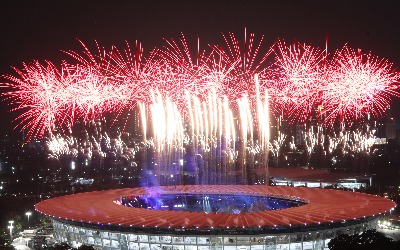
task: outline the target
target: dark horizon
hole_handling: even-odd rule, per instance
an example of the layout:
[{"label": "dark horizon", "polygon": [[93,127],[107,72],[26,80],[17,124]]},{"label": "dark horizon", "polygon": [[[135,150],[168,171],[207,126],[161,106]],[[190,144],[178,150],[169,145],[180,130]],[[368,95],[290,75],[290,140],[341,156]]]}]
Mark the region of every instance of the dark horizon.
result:
[{"label": "dark horizon", "polygon": [[61,50],[82,50],[77,38],[90,46],[95,46],[95,40],[106,47],[113,45],[120,47],[127,41],[133,43],[137,40],[143,44],[145,52],[165,44],[163,38],[179,39],[181,33],[188,37],[189,42],[196,43],[199,36],[201,48],[210,43],[216,43],[222,40],[221,33],[233,32],[239,37],[244,35],[245,27],[248,33],[254,33],[258,36],[264,35],[266,43],[271,45],[279,38],[290,42],[295,40],[325,49],[325,35],[329,35],[328,51],[332,53],[346,44],[355,49],[359,48],[366,52],[370,51],[378,57],[385,58],[399,66],[400,36],[396,30],[400,27],[400,22],[396,17],[395,2],[382,4],[372,1],[331,2],[309,1],[303,3],[286,1],[269,4],[264,1],[220,1],[216,2],[208,1],[197,2],[177,1],[170,3],[163,1],[153,1],[149,3],[120,1],[110,6],[106,1],[85,1],[79,3],[43,1],[35,2],[17,0],[12,2],[2,2],[0,5],[3,12],[0,18],[2,29],[2,38],[0,42],[1,74],[7,73],[11,66],[19,67],[21,63],[36,60],[46,60],[57,61],[62,54]]}]

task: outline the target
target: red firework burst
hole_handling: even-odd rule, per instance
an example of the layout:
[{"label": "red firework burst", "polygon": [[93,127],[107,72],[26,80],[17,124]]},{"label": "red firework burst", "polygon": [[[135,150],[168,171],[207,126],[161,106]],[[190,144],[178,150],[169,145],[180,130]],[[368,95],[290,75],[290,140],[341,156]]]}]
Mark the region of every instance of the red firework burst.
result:
[{"label": "red firework burst", "polygon": [[370,54],[362,54],[361,51],[356,52],[355,50],[349,48],[345,45],[342,49],[336,51],[329,65],[329,72],[326,85],[322,90],[321,100],[326,113],[325,123],[332,124],[338,117],[341,122],[348,123],[353,120],[363,118],[367,113],[379,118],[389,106],[392,96],[400,96],[398,91],[399,85],[400,75],[387,60],[379,58]]},{"label": "red firework burst", "polygon": [[280,114],[286,116],[293,122],[298,121],[303,122],[310,117],[315,107],[315,104],[319,102],[320,92],[325,84],[326,71],[325,62],[325,55],[323,50],[303,44],[297,42],[291,45],[287,45],[284,41],[278,40],[272,48],[275,55],[275,61],[273,67],[263,77],[268,84],[272,97],[273,104]]},{"label": "red firework burst", "polygon": [[[229,100],[237,100],[245,95],[255,98],[256,89],[255,86],[255,74],[263,75],[263,74],[269,67],[267,60],[271,54],[271,49],[265,46],[264,40],[264,36],[262,36],[257,40],[254,33],[250,33],[248,40],[246,31],[243,42],[241,44],[233,33],[228,33],[228,35],[222,34],[224,41],[225,41],[224,46],[218,45],[211,45],[213,52],[213,60],[210,68],[217,72],[224,72],[224,79],[221,83],[222,94],[228,97]],[[261,84],[262,92],[264,92],[265,84]],[[262,83],[266,80],[260,77]]]},{"label": "red firework burst", "polygon": [[3,94],[12,106],[17,106],[11,110],[22,112],[16,119],[18,122],[17,126],[26,131],[28,138],[35,136],[42,137],[47,132],[52,131],[57,123],[65,121],[62,110],[64,106],[63,100],[59,98],[59,94],[65,85],[71,78],[67,71],[59,71],[52,63],[48,62],[44,66],[37,61],[29,64],[24,63],[21,70],[15,69],[18,76],[4,76],[12,83],[3,83],[3,85],[9,87],[11,90]]}]

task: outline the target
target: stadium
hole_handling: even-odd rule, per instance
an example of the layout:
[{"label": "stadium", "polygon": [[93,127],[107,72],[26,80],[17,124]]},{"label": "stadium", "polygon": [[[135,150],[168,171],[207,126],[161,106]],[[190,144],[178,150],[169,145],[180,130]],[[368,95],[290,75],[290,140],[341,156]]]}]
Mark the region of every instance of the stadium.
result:
[{"label": "stadium", "polygon": [[[245,250],[282,249],[326,249],[329,240],[340,234],[356,234],[375,227],[381,214],[386,213],[395,207],[395,203],[387,199],[372,195],[339,190],[316,188],[249,185],[193,185],[119,189],[75,194],[45,200],[36,205],[36,210],[52,218],[54,229],[54,235],[57,241],[66,242],[76,247],[82,244],[91,245],[97,249],[168,250],[198,250],[215,249],[226,250],[241,249]],[[235,200],[250,201],[240,206],[238,201],[233,208],[215,207],[215,200],[226,200],[225,205],[230,200]],[[133,202],[139,198],[148,202]],[[184,194],[198,197],[189,199]]]}]

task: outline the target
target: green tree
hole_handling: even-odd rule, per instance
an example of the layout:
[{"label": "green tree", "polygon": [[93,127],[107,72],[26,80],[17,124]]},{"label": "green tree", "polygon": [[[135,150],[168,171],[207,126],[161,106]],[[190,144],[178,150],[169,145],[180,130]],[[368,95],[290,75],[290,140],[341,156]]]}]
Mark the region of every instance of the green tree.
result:
[{"label": "green tree", "polygon": [[65,242],[60,242],[62,243],[57,243],[55,244],[51,247],[49,247],[49,250],[71,250],[72,248],[69,244]]},{"label": "green tree", "polygon": [[76,249],[77,248],[73,248],[66,242],[60,242],[62,243],[57,243],[47,249],[50,250],[94,250],[96,249],[92,246],[86,245],[82,245]]},{"label": "green tree", "polygon": [[96,249],[92,246],[86,245],[82,245],[77,249],[80,250],[94,250]]},{"label": "green tree", "polygon": [[0,234],[0,249],[3,250],[14,250],[15,248],[10,244],[9,235],[3,232],[1,233]]},{"label": "green tree", "polygon": [[331,240],[328,244],[329,249],[332,250],[339,250],[356,249],[357,245],[356,238],[357,237],[353,235],[341,234]]},{"label": "green tree", "polygon": [[374,229],[368,230],[360,234],[352,235],[341,234],[333,239],[328,243],[329,250],[392,250],[399,249],[398,247],[400,244],[399,242],[394,242],[392,239],[385,236],[382,233],[378,232]]}]

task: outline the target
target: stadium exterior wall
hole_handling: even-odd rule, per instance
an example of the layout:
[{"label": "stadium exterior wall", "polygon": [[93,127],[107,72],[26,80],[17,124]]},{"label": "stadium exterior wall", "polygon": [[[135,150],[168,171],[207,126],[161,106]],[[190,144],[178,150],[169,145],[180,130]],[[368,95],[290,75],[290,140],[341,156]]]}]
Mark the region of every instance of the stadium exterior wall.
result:
[{"label": "stadium exterior wall", "polygon": [[316,230],[279,233],[271,234],[247,234],[235,235],[228,232],[220,234],[202,235],[181,232],[178,234],[166,233],[164,234],[141,231],[123,231],[94,228],[70,224],[68,221],[64,221],[53,219],[54,235],[55,239],[59,242],[67,242],[74,247],[78,247],[83,244],[92,246],[97,249],[114,250],[120,249],[123,250],[276,250],[280,249],[293,250],[313,250],[328,249],[328,244],[330,240],[340,234],[350,234],[360,233],[369,229],[376,228],[378,217],[374,217],[359,224],[346,225],[339,227]]}]

